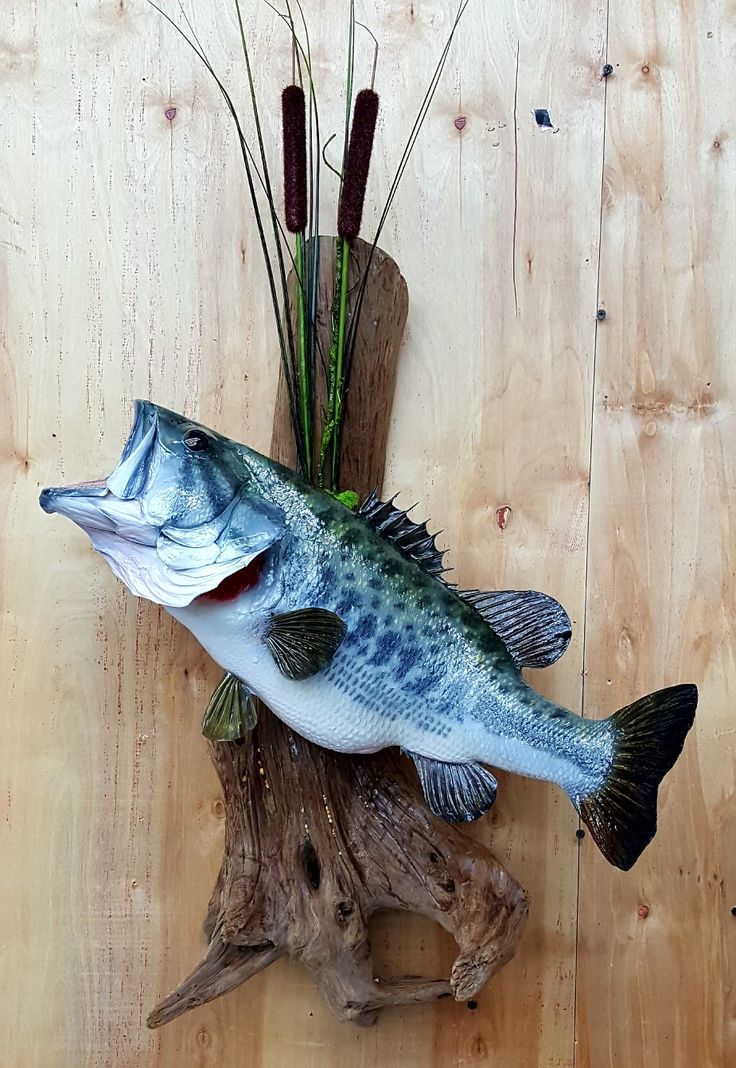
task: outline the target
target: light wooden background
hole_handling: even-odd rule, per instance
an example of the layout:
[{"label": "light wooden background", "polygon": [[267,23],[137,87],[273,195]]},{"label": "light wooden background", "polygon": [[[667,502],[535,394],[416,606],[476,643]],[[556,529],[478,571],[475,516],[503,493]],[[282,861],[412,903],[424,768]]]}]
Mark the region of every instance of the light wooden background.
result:
[{"label": "light wooden background", "polygon": [[[481,993],[477,1010],[450,1003],[388,1012],[366,1033],[335,1022],[301,970],[282,962],[234,994],[151,1034],[143,1016],[195,963],[201,952],[200,924],[221,854],[222,809],[198,725],[202,704],[218,672],[168,616],[128,596],[70,523],[43,515],[36,503],[41,486],[109,473],[128,429],[133,396],[150,396],[264,449],[269,440],[277,361],[264,283],[231,128],[207,74],[143,0],[30,0],[3,4],[0,14],[0,315],[2,323],[2,624],[0,984],[3,1068],[110,1066],[447,1066],[454,1065],[703,1068],[736,1063],[734,761],[736,274],[736,20],[729,0],[536,0],[473,0],[384,238],[408,278],[412,305],[395,410],[388,486],[418,500],[445,531],[459,582],[473,587],[536,586],[562,599],[575,622],[575,638],[562,663],[536,680],[559,701],[597,717],[660,685],[692,679],[702,687],[697,728],[661,794],[659,837],[632,873],[611,870],[587,837],[579,845],[572,806],[552,787],[506,778],[494,814],[476,828],[532,893],[531,921],[515,961]],[[377,85],[384,101],[370,195],[379,204],[450,22],[453,0],[366,0],[358,8],[381,41]],[[406,918],[376,924],[376,954],[381,967],[445,974],[453,949],[439,930]],[[337,129],[343,73],[344,0],[307,0],[326,131]],[[277,93],[290,72],[289,42],[263,0],[244,0],[276,159]],[[241,96],[235,19],[226,0],[202,0],[191,7],[212,59]],[[554,129],[539,129],[532,111],[548,107]],[[362,39],[359,85],[368,72],[368,42]]]}]

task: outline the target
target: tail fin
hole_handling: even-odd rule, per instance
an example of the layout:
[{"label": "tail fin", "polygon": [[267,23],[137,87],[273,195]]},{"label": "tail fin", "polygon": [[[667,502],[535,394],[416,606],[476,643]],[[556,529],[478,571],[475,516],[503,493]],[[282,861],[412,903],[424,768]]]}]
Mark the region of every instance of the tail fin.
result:
[{"label": "tail fin", "polygon": [[615,728],[616,742],[612,767],[605,783],[594,792],[579,800],[576,806],[600,850],[610,863],[623,870],[630,869],[655,834],[657,818],[657,791],[662,778],[673,766],[683,747],[685,738],[693,722],[698,695],[695,685],[679,685],[655,692],[617,711],[608,722]]}]

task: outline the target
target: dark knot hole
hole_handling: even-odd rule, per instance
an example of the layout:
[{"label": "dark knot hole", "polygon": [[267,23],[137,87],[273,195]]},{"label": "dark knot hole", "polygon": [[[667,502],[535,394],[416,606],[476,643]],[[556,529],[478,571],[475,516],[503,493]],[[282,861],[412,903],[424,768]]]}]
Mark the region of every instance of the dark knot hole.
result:
[{"label": "dark knot hole", "polygon": [[302,861],[309,885],[315,890],[319,889],[321,878],[321,865],[315,849],[310,839],[302,845]]},{"label": "dark knot hole", "polygon": [[355,906],[352,901],[344,900],[338,903],[336,907],[336,921],[339,928],[344,929],[348,923],[355,910]]}]

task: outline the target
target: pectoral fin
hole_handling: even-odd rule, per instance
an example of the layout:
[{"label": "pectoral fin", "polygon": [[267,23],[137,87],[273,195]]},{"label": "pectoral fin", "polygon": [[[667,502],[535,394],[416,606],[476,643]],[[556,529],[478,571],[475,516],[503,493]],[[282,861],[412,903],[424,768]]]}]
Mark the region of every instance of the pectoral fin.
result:
[{"label": "pectoral fin", "polygon": [[340,617],[328,610],[317,608],[309,608],[273,615],[265,633],[266,644],[279,670],[289,679],[302,680],[311,677],[328,665],[342,642],[346,631],[346,625]]},{"label": "pectoral fin", "polygon": [[424,796],[431,810],[440,817],[450,822],[470,822],[484,814],[494,803],[498,785],[494,776],[479,764],[457,764],[438,761],[412,752],[408,752],[415,764]]},{"label": "pectoral fin", "polygon": [[247,687],[234,675],[227,673],[213,692],[202,720],[202,734],[211,741],[232,741],[242,738],[255,727],[257,720],[255,697]]}]

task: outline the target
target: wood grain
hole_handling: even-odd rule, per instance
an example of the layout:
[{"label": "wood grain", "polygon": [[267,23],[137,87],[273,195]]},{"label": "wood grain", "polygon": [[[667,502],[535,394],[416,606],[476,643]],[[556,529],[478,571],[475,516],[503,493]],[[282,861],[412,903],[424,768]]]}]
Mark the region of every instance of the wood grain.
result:
[{"label": "wood grain", "polygon": [[[514,955],[529,911],[525,891],[487,849],[429,811],[407,761],[391,750],[369,756],[338,754],[316,746],[295,734],[259,701],[256,725],[245,741],[211,743],[210,754],[224,792],[226,851],[203,925],[208,942],[203,958],[186,978],[147,1016],[148,1027],[159,1027],[231,991],[287,955],[304,967],[338,1019],[363,1027],[375,1025],[380,1011],[391,1007],[432,1003],[451,997],[466,1002]],[[368,929],[372,916],[390,910],[422,915],[441,925],[456,940],[458,952],[449,975],[438,979],[412,974],[376,974]]]},{"label": "wood grain", "polygon": [[[411,493],[428,487],[432,516],[444,527],[461,586],[541,589],[560,599],[573,619],[573,641],[558,666],[531,674],[535,686],[570,709],[580,709],[584,611],[589,446],[605,86],[601,79],[606,8],[595,4],[485,5],[481,23],[473,16],[478,64],[463,65],[458,88],[458,110],[469,118],[460,136],[436,133],[425,165],[443,172],[445,196],[457,196],[456,215],[434,208],[435,225],[423,249],[430,284],[422,284],[404,268],[412,300],[409,332],[414,344],[402,359],[395,415],[395,463]],[[433,1056],[437,1065],[488,1061],[504,1068],[521,1065],[559,1066],[573,1064],[577,878],[577,818],[566,797],[553,786],[503,775],[495,814],[477,830],[530,893],[530,920],[517,956],[479,1000],[479,1013],[435,1025]],[[432,419],[422,421],[413,416],[412,376]],[[435,338],[431,307],[442,293],[442,332]],[[533,110],[547,107],[554,129],[538,128]],[[463,278],[464,296],[444,290],[449,277]]]},{"label": "wood grain", "polygon": [[[44,516],[35,503],[40,486],[105,474],[117,459],[135,395],[150,396],[265,450],[269,444],[277,363],[265,288],[232,132],[208,77],[143,0],[5,4],[0,13],[0,75],[5,103],[0,144],[5,171],[0,198],[0,344],[2,348],[2,679],[1,830],[3,1065],[116,1066],[446,1065],[569,1066],[575,1059],[577,851],[574,814],[553,788],[506,778],[495,815],[477,830],[531,893],[532,914],[519,954],[472,1011],[449,1003],[387,1012],[376,1029],[359,1034],[335,1023],[307,974],[281,961],[244,988],[153,1035],[142,1026],[145,1009],[182,976],[203,949],[197,932],[222,852],[222,801],[199,731],[199,711],[218,673],[192,640],[154,607],[130,600],[72,527]],[[610,873],[583,839],[577,1013],[580,1065],[726,1065],[733,1057],[733,782],[733,404],[734,268],[733,13],[723,0],[520,4],[472,3],[382,241],[407,277],[411,304],[390,440],[388,486],[444,527],[459,581],[467,585],[533,585],[562,598],[575,622],[575,641],[561,664],[535,681],[569,707],[580,707],[587,565],[586,711],[602,716],[633,695],[680,676],[703,685],[697,737],[666,784],[658,840],[629,876]],[[454,10],[454,0],[368,0],[362,13],[381,40],[377,85],[383,102],[366,218],[375,217]],[[451,940],[423,921],[392,917],[372,929],[380,970],[442,975],[452,957]],[[326,132],[340,129],[344,4],[308,2]],[[290,68],[289,43],[267,6],[246,5],[259,82],[274,102]],[[227,5],[201,0],[194,9],[203,42],[242,100],[235,19]],[[600,296],[609,316],[595,333],[600,209],[604,208]],[[276,159],[276,106],[265,115],[267,142]],[[324,231],[336,189],[324,180]],[[602,81],[609,13],[611,80]],[[539,129],[532,112],[549,109],[553,129]],[[357,80],[370,74],[367,50]]]},{"label": "wood grain", "polygon": [[608,87],[600,294],[608,315],[598,328],[594,422],[584,711],[599,718],[642,693],[676,681],[696,681],[700,690],[699,709],[684,754],[660,790],[658,836],[628,876],[608,868],[587,839],[582,848],[578,970],[579,1065],[644,1064],[651,1068],[722,1068],[736,1062],[735,1002],[732,979],[736,962],[736,886],[733,692],[736,588],[733,565],[736,482],[735,366],[736,170],[733,140],[724,123],[736,117],[736,92],[723,73],[736,45],[736,25],[727,4],[695,4],[679,9],[657,0],[643,6],[623,3],[611,7],[609,59],[617,65]]}]

